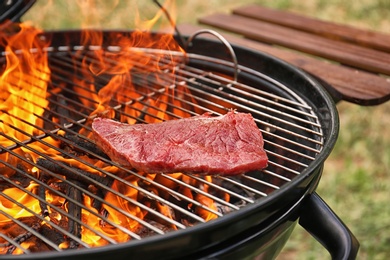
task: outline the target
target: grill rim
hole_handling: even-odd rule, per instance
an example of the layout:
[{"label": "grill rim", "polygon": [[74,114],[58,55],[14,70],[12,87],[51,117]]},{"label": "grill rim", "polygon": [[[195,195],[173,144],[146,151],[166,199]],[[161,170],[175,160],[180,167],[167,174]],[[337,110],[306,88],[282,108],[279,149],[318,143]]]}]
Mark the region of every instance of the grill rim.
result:
[{"label": "grill rim", "polygon": [[[277,191],[273,192],[263,199],[255,201],[252,205],[248,205],[223,217],[182,230],[167,233],[162,236],[155,236],[144,238],[139,241],[131,241],[114,245],[109,245],[96,248],[74,250],[62,252],[36,253],[19,256],[22,259],[31,259],[37,257],[56,257],[69,256],[88,253],[88,251],[97,252],[105,251],[110,249],[115,250],[127,250],[143,245],[153,245],[156,243],[161,243],[161,240],[174,240],[196,233],[193,231],[204,233],[243,219],[260,211],[268,206],[276,206],[276,202],[294,192],[295,189],[300,190],[299,194],[305,196],[314,191],[316,184],[309,185],[308,183],[314,182],[315,183],[319,180],[322,169],[323,163],[330,153],[336,141],[339,129],[338,114],[334,103],[331,97],[325,90],[319,82],[303,71],[285,62],[261,52],[238,46],[233,46],[235,50],[241,53],[250,53],[262,59],[264,63],[270,62],[275,65],[293,73],[294,77],[298,77],[309,85],[312,86],[317,95],[317,99],[322,99],[324,108],[325,106],[330,117],[325,123],[325,118],[319,117],[322,128],[326,130],[324,137],[324,144],[323,148],[314,161],[297,176],[287,184],[288,188],[284,187]],[[72,31],[56,31],[43,33],[53,39],[59,39],[58,35],[68,38],[73,38],[68,36]],[[219,46],[220,43],[207,39],[196,39],[194,46],[204,43]],[[125,31],[105,31],[103,33],[122,33]],[[309,94],[299,92],[300,96]],[[318,109],[317,105],[312,105],[313,108]],[[79,33],[79,30],[74,30],[73,33]],[[315,111],[318,116],[322,115],[317,111]],[[294,198],[288,201],[295,201],[296,195]]]}]

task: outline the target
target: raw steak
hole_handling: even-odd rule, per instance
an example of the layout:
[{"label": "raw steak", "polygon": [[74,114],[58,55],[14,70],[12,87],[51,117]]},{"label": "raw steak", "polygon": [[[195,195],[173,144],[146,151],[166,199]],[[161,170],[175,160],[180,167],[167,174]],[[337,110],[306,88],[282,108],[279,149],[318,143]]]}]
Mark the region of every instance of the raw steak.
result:
[{"label": "raw steak", "polygon": [[151,173],[172,173],[177,172],[206,174],[233,175],[240,174],[250,171],[264,169],[267,165],[268,159],[263,147],[263,141],[261,133],[250,114],[238,113],[232,111],[222,116],[212,116],[208,113],[195,117],[166,121],[161,123],[129,125],[103,118],[95,118],[92,124],[92,128],[94,132],[93,137],[97,145],[114,161],[124,166],[132,167],[140,171]]}]

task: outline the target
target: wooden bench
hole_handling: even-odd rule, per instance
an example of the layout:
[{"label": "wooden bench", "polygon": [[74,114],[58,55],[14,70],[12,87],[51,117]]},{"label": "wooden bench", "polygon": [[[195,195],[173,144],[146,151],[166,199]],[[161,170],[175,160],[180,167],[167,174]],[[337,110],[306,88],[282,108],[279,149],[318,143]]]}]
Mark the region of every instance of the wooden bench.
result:
[{"label": "wooden bench", "polygon": [[191,34],[200,28],[211,28],[219,32],[232,44],[248,47],[268,53],[286,61],[320,78],[331,85],[336,90],[333,94],[337,98],[363,105],[376,105],[390,100],[390,35],[359,29],[353,27],[319,20],[288,12],[270,9],[257,5],[250,5],[237,8],[228,14],[218,13],[198,19],[202,27],[186,25],[179,26],[179,30],[184,34]]}]

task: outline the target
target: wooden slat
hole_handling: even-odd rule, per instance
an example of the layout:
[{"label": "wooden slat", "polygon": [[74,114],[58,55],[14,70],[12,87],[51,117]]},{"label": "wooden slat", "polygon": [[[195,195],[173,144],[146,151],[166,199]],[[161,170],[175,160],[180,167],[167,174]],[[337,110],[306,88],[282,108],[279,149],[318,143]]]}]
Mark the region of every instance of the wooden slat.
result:
[{"label": "wooden slat", "polygon": [[390,52],[390,35],[379,32],[370,31],[350,26],[317,19],[297,14],[290,12],[272,9],[253,4],[247,6],[239,7],[233,10],[233,13],[239,15],[267,22],[284,26],[319,35],[328,38],[352,43],[374,49]]},{"label": "wooden slat", "polygon": [[[259,42],[227,34],[221,34],[231,43],[236,45],[245,47],[264,52],[279,58],[292,64],[320,78],[330,84],[341,94],[341,98],[345,100],[363,105],[375,105],[390,100],[390,79],[366,72],[354,69],[314,58],[291,51],[264,44]],[[179,29],[182,33],[190,35],[203,27],[190,25],[180,25]]]},{"label": "wooden slat", "polygon": [[323,37],[278,25],[272,24],[254,19],[236,15],[220,14],[215,14],[200,18],[200,23],[204,24],[239,34],[254,40],[282,46],[342,63],[350,66],[377,73],[381,73],[386,75],[390,75],[390,54],[376,50],[366,48],[352,44],[324,38]]}]

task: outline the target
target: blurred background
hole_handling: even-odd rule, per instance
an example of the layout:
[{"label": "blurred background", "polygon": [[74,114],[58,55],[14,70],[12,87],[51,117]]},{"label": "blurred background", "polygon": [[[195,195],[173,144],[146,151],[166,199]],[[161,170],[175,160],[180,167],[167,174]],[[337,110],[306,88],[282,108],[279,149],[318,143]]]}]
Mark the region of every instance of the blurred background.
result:
[{"label": "blurred background", "polygon": [[[337,106],[340,116],[341,125],[339,138],[330,158],[326,161],[324,173],[317,191],[352,231],[361,243],[358,259],[390,259],[390,102],[374,107],[362,107],[341,101]],[[256,3],[270,7],[304,14],[322,19],[386,33],[390,33],[390,0],[304,0],[300,1],[284,0],[218,0],[194,1],[176,0],[176,9],[172,14],[179,24],[187,23],[196,25],[198,17],[217,12],[229,12],[232,8],[250,3]],[[23,16],[22,20],[32,22],[35,26],[45,30],[76,29],[88,27],[111,29],[133,29],[140,24],[134,20],[137,16],[146,21],[153,18],[158,9],[152,0],[93,1],[87,0],[77,0],[59,1],[37,0],[36,4]],[[326,250],[298,225],[278,259],[331,259]]]}]

